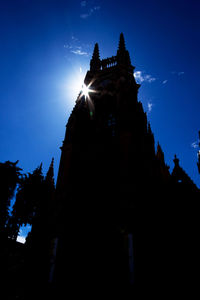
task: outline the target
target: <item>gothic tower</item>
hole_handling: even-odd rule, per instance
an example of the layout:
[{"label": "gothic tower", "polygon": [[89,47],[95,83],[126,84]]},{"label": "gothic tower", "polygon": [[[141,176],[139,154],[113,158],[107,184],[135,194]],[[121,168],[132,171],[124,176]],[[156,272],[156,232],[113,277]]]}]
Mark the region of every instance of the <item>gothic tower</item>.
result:
[{"label": "gothic tower", "polygon": [[54,284],[62,293],[66,288],[78,293],[77,286],[87,295],[94,296],[94,291],[101,293],[129,293],[137,290],[142,286],[153,286],[161,283],[160,271],[164,266],[161,257],[165,255],[161,246],[164,239],[169,209],[164,210],[170,184],[170,176],[169,169],[164,160],[164,154],[159,144],[156,153],[154,145],[154,137],[141,103],[138,99],[138,92],[140,85],[136,83],[128,50],[126,48],[123,34],[121,34],[116,56],[100,59],[98,44],[95,44],[94,51],[90,64],[90,69],[87,73],[84,82],[87,91],[81,91],[67,123],[65,136],[61,150],[61,157],[56,189],[56,259],[54,275]]}]

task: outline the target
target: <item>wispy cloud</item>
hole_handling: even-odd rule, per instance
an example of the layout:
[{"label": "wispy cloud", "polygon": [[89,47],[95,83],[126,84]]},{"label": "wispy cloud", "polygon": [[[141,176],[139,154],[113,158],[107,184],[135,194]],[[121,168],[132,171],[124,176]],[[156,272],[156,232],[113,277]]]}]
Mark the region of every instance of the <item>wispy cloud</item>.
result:
[{"label": "wispy cloud", "polygon": [[71,39],[68,44],[65,44],[64,47],[67,51],[76,55],[83,56],[89,56],[91,51],[91,45],[87,44],[84,44],[80,42],[78,38],[73,35],[72,34]]},{"label": "wispy cloud", "polygon": [[171,74],[180,76],[185,74],[185,72],[183,71],[171,71]]},{"label": "wispy cloud", "polygon": [[150,83],[155,81],[157,79],[153,77],[150,75],[145,75],[144,77],[144,81],[146,81]]},{"label": "wispy cloud", "polygon": [[191,146],[192,148],[196,149],[200,146],[199,145],[198,141],[196,141],[192,143]]},{"label": "wispy cloud", "polygon": [[147,104],[147,113],[150,113],[152,111],[153,103],[149,101]]},{"label": "wispy cloud", "polygon": [[137,82],[138,80],[138,83],[146,82],[151,83],[155,81],[156,79],[156,78],[148,74],[144,74],[144,72],[140,71],[136,71],[135,73],[134,71],[134,76],[136,80]]},{"label": "wispy cloud", "polygon": [[169,81],[173,78],[171,77],[175,78],[183,76],[185,73],[184,71],[173,71],[169,72],[172,73],[170,74],[175,76],[168,76],[170,77],[167,79],[161,80],[161,83],[164,85]]},{"label": "wispy cloud", "polygon": [[87,3],[87,1],[81,1],[81,7],[85,7]]},{"label": "wispy cloud", "polygon": [[78,41],[78,38],[76,37],[72,34],[72,35],[71,39],[75,42]]},{"label": "wispy cloud", "polygon": [[85,19],[86,19],[91,15],[88,13],[83,13],[85,14],[80,14],[80,18]]},{"label": "wispy cloud", "polygon": [[88,56],[88,53],[83,51],[79,49],[73,50],[72,48],[71,52],[77,55],[82,55],[80,56],[84,55]]},{"label": "wispy cloud", "polygon": [[164,80],[163,79],[162,84],[166,84],[168,82],[167,78],[166,80]]},{"label": "wispy cloud", "polygon": [[81,8],[84,11],[80,14],[80,18],[85,19],[86,19],[92,15],[94,13],[99,10],[100,10],[101,7],[98,5],[90,6],[90,4],[86,1],[82,1],[80,2]]}]

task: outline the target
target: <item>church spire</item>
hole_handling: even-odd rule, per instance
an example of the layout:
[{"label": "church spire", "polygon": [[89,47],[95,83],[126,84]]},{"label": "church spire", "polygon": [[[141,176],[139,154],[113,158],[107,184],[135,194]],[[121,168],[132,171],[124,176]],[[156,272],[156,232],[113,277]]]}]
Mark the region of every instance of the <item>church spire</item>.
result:
[{"label": "church spire", "polygon": [[99,48],[98,43],[96,43],[94,49],[92,58],[90,62],[90,69],[91,71],[95,71],[100,69],[101,63],[99,52]]},{"label": "church spire", "polygon": [[126,66],[131,66],[131,63],[129,53],[126,49],[124,36],[122,32],[120,35],[119,44],[117,52],[117,58],[118,64]]}]

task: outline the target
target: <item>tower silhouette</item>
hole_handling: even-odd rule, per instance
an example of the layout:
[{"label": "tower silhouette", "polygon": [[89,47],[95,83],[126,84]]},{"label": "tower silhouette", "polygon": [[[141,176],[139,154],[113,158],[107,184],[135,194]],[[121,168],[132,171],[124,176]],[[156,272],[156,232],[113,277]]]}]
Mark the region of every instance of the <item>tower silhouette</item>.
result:
[{"label": "tower silhouette", "polygon": [[[177,216],[169,223],[169,217],[172,207],[180,206],[173,201],[179,194],[179,178],[175,175],[177,168],[177,160],[175,163],[176,167],[172,177],[169,172],[169,167],[165,164],[163,152],[159,143],[155,152],[154,137],[141,103],[138,99],[138,90],[140,85],[136,83],[133,73],[134,69],[125,42],[123,34],[121,34],[116,56],[100,60],[99,47],[96,43],[90,65],[90,69],[87,73],[84,82],[88,89],[88,96],[81,91],[67,123],[65,136],[61,150],[61,156],[56,188],[55,206],[55,253],[53,282],[62,295],[66,288],[76,294],[81,293],[93,298],[98,294],[105,295],[121,294],[125,297],[133,293],[145,293],[146,289],[156,289],[157,285],[165,287],[168,276],[173,277],[172,270],[174,255],[170,252],[171,239]],[[196,186],[190,185],[196,193]],[[186,181],[191,179],[185,175]]]}]

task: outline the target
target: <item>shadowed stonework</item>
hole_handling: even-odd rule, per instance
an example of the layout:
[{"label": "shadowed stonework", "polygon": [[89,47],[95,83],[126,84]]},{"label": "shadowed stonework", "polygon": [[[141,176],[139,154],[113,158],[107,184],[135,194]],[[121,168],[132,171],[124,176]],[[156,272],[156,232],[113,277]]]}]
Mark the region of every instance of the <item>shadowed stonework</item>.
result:
[{"label": "shadowed stonework", "polygon": [[124,297],[137,294],[146,295],[155,295],[161,289],[163,295],[173,290],[178,291],[182,285],[191,286],[195,285],[194,266],[197,262],[196,242],[197,230],[197,214],[199,191],[192,181],[179,165],[178,158],[174,160],[175,166],[171,175],[164,159],[164,154],[159,144],[155,151],[154,142],[154,137],[141,103],[136,99],[140,85],[136,83],[133,73],[134,68],[131,64],[129,53],[126,49],[124,38],[121,33],[117,55],[106,59],[100,59],[98,44],[95,44],[94,51],[84,83],[88,88],[86,96],[82,91],[78,97],[66,127],[66,133],[61,150],[62,151],[56,190],[56,231],[55,235],[56,245],[54,272],[51,277],[52,283],[61,294],[67,287],[75,293],[79,293],[81,288],[84,295],[91,297],[97,293],[103,295],[116,295],[120,293]]}]

